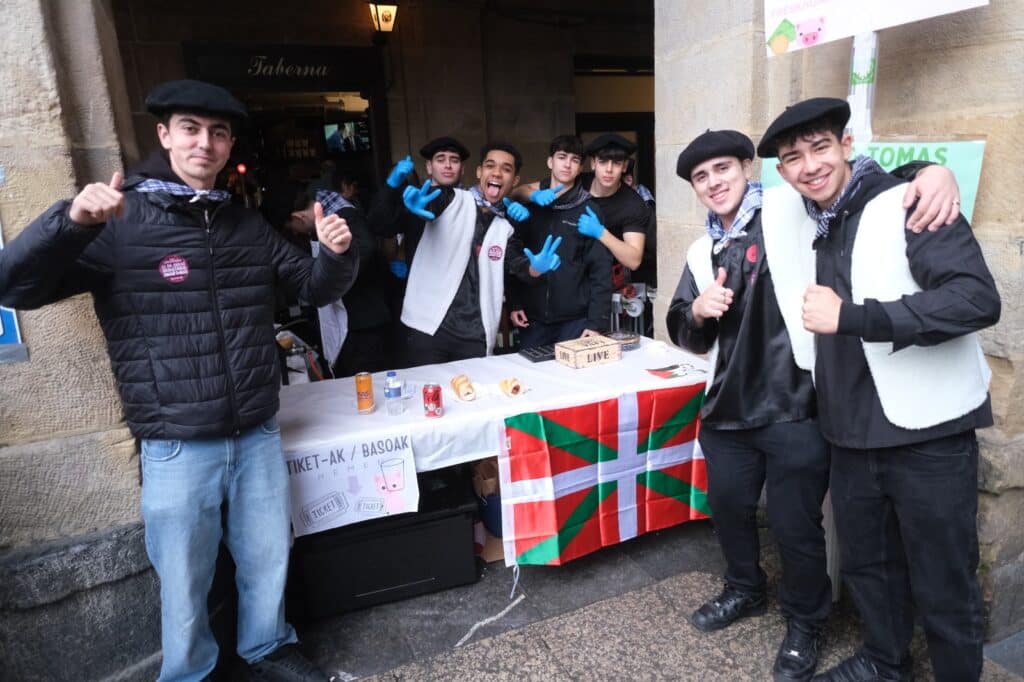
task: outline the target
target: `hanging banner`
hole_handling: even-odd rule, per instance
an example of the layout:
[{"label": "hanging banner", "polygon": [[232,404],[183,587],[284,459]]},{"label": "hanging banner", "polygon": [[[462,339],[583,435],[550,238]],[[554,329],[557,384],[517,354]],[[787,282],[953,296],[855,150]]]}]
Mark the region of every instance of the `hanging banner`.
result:
[{"label": "hanging banner", "polygon": [[391,435],[370,440],[356,436],[333,442],[320,450],[288,455],[286,459],[290,482],[293,530],[296,537],[375,518],[418,510],[419,494],[414,458],[409,433],[397,432]]},{"label": "hanging banner", "polygon": [[766,47],[769,56],[782,54],[849,37],[859,33],[868,32],[987,5],[989,0],[861,0],[854,2],[847,0],[765,0],[765,25]]},{"label": "hanging banner", "polygon": [[[855,143],[851,157],[866,153],[888,171],[912,161],[926,161],[946,166],[954,173],[959,187],[962,213],[968,221],[972,222],[984,153],[985,140],[975,141],[925,142],[912,141]],[[776,170],[777,159],[762,159],[761,181],[765,189],[782,184],[783,180]]]}]

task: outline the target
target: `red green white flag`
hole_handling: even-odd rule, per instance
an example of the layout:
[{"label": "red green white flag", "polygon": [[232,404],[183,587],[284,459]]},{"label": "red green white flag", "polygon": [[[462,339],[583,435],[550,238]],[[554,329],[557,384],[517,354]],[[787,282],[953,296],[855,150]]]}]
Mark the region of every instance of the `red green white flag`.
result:
[{"label": "red green white flag", "polygon": [[499,463],[501,482],[503,541],[506,564],[560,564],[644,533],[709,516],[706,467],[697,441],[698,415],[703,401],[704,384],[637,392],[595,403],[518,415],[506,419]]}]

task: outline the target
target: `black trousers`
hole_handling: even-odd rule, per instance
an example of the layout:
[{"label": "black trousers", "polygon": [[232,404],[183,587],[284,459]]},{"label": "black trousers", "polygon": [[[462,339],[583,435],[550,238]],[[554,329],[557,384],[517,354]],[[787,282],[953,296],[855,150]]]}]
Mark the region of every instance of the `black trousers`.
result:
[{"label": "black trousers", "polygon": [[701,427],[699,439],[706,460],[708,475],[708,500],[721,547],[727,563],[725,581],[736,589],[748,592],[764,592],[766,577],[760,566],[760,551],[756,514],[762,487],[766,489],[769,523],[779,546],[782,574],[778,598],[783,615],[814,626],[823,624],[831,608],[831,584],[827,574],[825,540],[822,524],[822,503],[828,488],[829,466],[829,449],[813,419],[796,422],[773,424],[754,429],[730,431]]},{"label": "black trousers", "polygon": [[408,332],[406,340],[407,366],[411,367],[429,364],[436,364],[478,357],[484,357],[486,353],[486,344],[484,340],[470,341],[453,336],[441,328],[432,336],[408,327]]},{"label": "black trousers", "polygon": [[915,608],[923,623],[936,679],[963,681],[980,679],[983,661],[982,599],[976,577],[979,555],[976,521],[978,448],[973,431],[907,446],[870,450],[832,448],[832,498],[839,535],[843,577],[863,620],[863,652],[878,665],[905,673],[910,667],[909,647],[913,632]]},{"label": "black trousers", "polygon": [[529,326],[519,330],[519,338],[520,348],[524,349],[539,346],[556,343],[567,340],[578,338],[587,327],[587,319],[581,319],[554,323],[544,323],[531,320]]},{"label": "black trousers", "polygon": [[349,331],[332,370],[336,378],[348,377],[360,372],[379,372],[393,368],[393,363],[388,351],[388,325],[368,329]]}]

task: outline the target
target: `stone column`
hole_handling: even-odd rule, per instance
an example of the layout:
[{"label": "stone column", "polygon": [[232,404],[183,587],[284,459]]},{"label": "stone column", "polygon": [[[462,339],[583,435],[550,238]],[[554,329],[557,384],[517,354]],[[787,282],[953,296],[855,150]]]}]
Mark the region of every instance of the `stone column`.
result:
[{"label": "stone column", "polygon": [[[1024,230],[1019,203],[1024,187],[1020,166],[1024,145],[1024,54],[1024,0],[1009,1],[881,31],[879,35],[878,79],[873,124],[876,139],[893,139],[903,135],[928,140],[987,139],[987,143],[973,226],[1004,299],[1001,322],[981,335],[994,374],[991,389],[996,425],[979,433],[982,448],[978,517],[982,559],[979,574],[988,609],[987,633],[993,641],[1024,627],[1024,535],[1019,520],[1024,517],[1024,316]],[[851,39],[768,59],[764,51],[763,2],[717,6],[701,14],[686,10],[684,3],[656,0],[656,123],[658,181],[659,269],[665,279],[656,309],[659,336],[665,337],[664,316],[684,263],[686,246],[701,233],[704,212],[688,186],[674,175],[675,158],[686,143],[705,128],[733,127],[757,139],[769,122],[789,103],[812,96],[846,97]]]},{"label": "stone column", "polygon": [[[0,639],[0,656],[11,678],[102,677],[136,663],[132,657],[150,655],[159,645],[155,583],[142,547],[139,519],[139,484],[134,442],[124,423],[105,346],[89,296],[79,296],[39,310],[17,312],[30,360],[0,366],[0,547],[0,630],[21,636]],[[0,74],[0,159],[7,180],[0,188],[0,215],[7,244],[36,216],[56,200],[72,196],[84,183],[108,179],[122,165],[108,72],[120,73],[120,65],[110,63],[112,24],[108,7],[101,2],[49,3],[38,0],[9,0],[0,7],[0,31],[4,36]],[[129,621],[132,637],[123,635]]]}]

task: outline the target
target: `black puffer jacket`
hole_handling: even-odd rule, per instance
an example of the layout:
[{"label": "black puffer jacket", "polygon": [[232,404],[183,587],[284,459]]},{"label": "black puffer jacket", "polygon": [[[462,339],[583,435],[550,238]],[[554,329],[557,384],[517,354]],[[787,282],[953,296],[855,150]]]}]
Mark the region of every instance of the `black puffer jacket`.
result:
[{"label": "black puffer jacket", "polygon": [[128,425],[135,437],[177,439],[228,436],[265,421],[278,412],[279,369],[273,324],[275,287],[280,286],[320,306],[337,299],[349,288],[358,270],[356,245],[340,257],[324,249],[325,256],[314,260],[281,238],[257,212],[230,203],[196,202],[162,193],[141,193],[130,190],[148,176],[180,183],[162,155],[151,158],[125,185],[125,214],[97,227],[80,226],[70,221],[68,200],[53,205],[0,252],[0,304],[21,309],[35,308],[81,292],[91,292],[116,376]]}]

